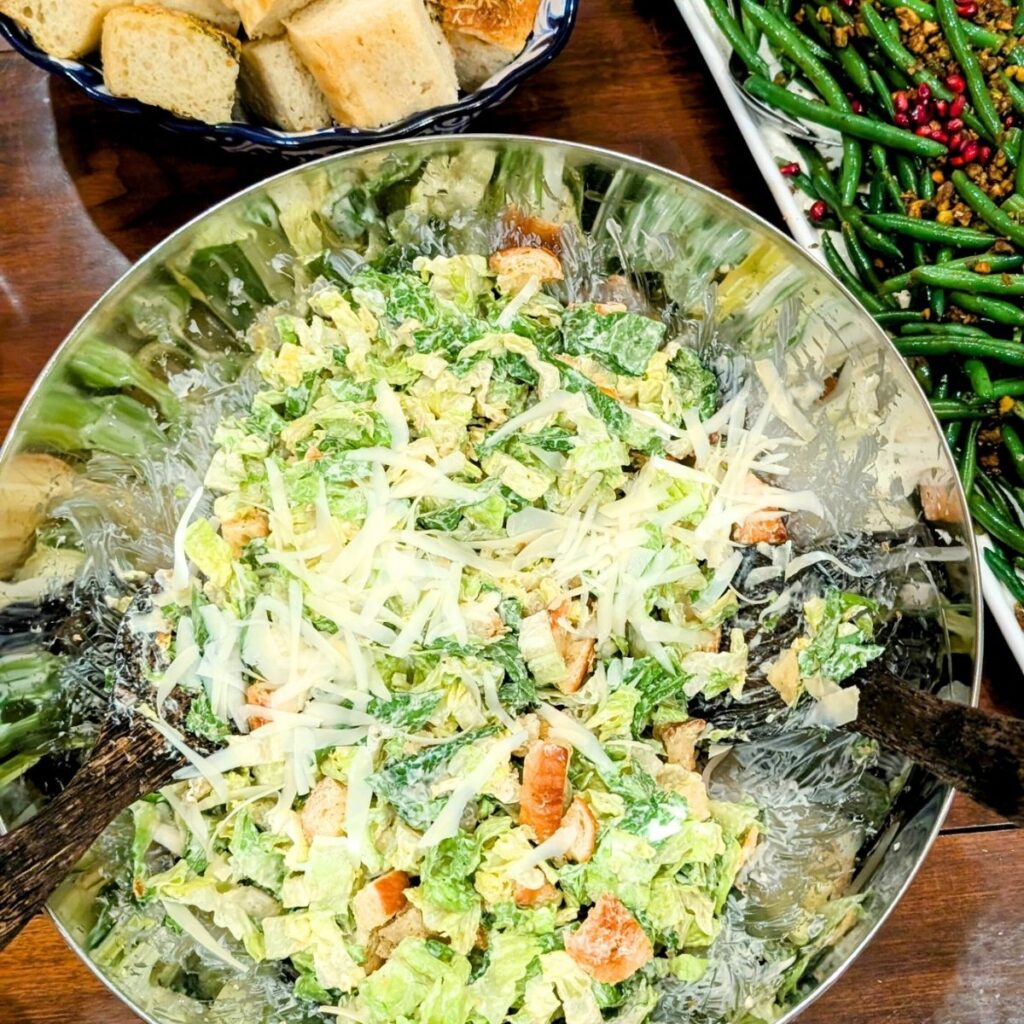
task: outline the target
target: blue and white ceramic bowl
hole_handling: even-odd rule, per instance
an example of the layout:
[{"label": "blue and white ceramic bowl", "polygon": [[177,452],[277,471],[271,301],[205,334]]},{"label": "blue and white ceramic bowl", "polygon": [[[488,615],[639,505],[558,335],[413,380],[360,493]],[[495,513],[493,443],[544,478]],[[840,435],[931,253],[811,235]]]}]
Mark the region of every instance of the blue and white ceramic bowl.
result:
[{"label": "blue and white ceramic bowl", "polygon": [[210,141],[231,152],[277,153],[298,160],[368,145],[426,135],[459,133],[466,130],[475,117],[504,101],[516,87],[555,58],[568,41],[578,12],[579,0],[541,0],[532,36],[519,56],[474,92],[465,95],[453,104],[432,108],[378,129],[361,129],[339,126],[302,132],[288,132],[256,123],[237,121],[213,125],[180,117],[138,101],[112,96],[105,86],[97,54],[78,60],[55,59],[38,48],[29,35],[6,16],[0,16],[0,34],[9,41],[12,47],[36,65],[74,84],[99,102],[125,113],[143,116],[169,130]]}]

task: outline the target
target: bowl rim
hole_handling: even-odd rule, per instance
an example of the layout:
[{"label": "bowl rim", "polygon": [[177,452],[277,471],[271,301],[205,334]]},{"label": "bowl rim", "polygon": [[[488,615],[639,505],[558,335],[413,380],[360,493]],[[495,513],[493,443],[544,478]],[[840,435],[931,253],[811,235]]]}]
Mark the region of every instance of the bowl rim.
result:
[{"label": "bowl rim", "polygon": [[[233,121],[210,123],[184,117],[132,98],[114,96],[101,87],[102,83],[84,81],[82,75],[102,74],[97,68],[80,58],[59,58],[46,53],[32,40],[31,36],[8,16],[0,13],[0,37],[6,39],[17,53],[41,69],[68,82],[77,89],[103,105],[124,114],[147,117],[153,124],[171,131],[201,137],[223,144],[263,147],[296,155],[305,150],[334,146],[348,149],[365,148],[377,143],[400,140],[430,131],[432,127],[452,119],[472,120],[488,109],[501,103],[521,84],[544,68],[560,54],[570,39],[578,16],[580,0],[558,0],[563,9],[550,17],[555,29],[521,65],[514,63],[534,45],[534,29],[520,54],[500,72],[498,80],[486,83],[452,103],[427,109],[377,128],[364,129],[338,125],[298,132],[290,132],[257,122]],[[451,134],[447,130],[432,137]]]},{"label": "bowl rim", "polygon": [[[553,145],[665,177],[729,207],[740,219],[749,218],[785,249],[796,253],[830,281],[855,309],[860,310],[877,341],[904,366],[905,362],[889,337],[851,292],[827,268],[813,260],[803,247],[764,217],[726,195],[694,179],[644,159],[599,146],[548,137],[498,133],[471,133],[439,135],[386,141],[368,147],[328,155],[287,169],[250,185],[196,215],[149,250],[111,284],[70,329],[39,372],[0,443],[1,464],[34,397],[85,324],[129,278],[138,273],[202,220],[276,181],[328,162],[359,158],[397,146],[403,147],[484,144]],[[950,786],[939,783],[928,803],[939,801],[935,819],[921,845],[906,877],[894,891],[877,919],[825,980],[777,1019],[774,1024],[789,1024],[841,978],[885,924],[919,872],[946,820],[956,792]],[[978,549],[973,529],[967,528],[962,543],[967,550],[975,630],[972,653],[972,675],[967,704],[977,708],[980,699],[984,648],[984,617]],[[149,1024],[163,1024],[130,1001],[99,969],[48,903],[47,912],[59,932],[79,958],[114,995]],[[952,467],[956,462],[944,438],[942,428],[919,384],[908,369],[907,376]],[[955,490],[963,508],[968,507],[959,475],[954,472]]]}]

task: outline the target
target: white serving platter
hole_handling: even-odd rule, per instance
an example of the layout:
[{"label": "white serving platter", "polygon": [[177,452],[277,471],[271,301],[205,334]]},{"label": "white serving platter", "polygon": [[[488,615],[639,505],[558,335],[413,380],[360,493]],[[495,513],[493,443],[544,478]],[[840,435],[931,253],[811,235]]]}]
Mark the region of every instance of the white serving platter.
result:
[{"label": "white serving platter", "polygon": [[[792,190],[786,178],[779,173],[777,161],[797,159],[797,151],[787,136],[769,120],[760,116],[748,106],[727,67],[732,49],[713,21],[703,0],[675,0],[678,7],[764,179],[778,206],[790,233],[821,262],[825,263],[820,246],[820,231],[809,221],[803,197]],[[980,569],[985,600],[1020,668],[1024,672],[1024,632],[1017,621],[1012,598],[981,557]],[[978,539],[980,553],[990,544],[983,534]]]}]

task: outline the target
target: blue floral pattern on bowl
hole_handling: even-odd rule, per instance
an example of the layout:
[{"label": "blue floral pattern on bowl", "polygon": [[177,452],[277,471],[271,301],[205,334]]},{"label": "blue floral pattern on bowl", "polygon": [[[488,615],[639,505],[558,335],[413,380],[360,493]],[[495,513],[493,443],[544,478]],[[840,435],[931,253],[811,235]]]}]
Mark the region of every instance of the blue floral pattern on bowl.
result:
[{"label": "blue floral pattern on bowl", "polygon": [[278,153],[287,158],[303,159],[373,144],[424,135],[464,132],[475,117],[504,101],[516,87],[556,57],[568,41],[578,12],[579,0],[541,0],[533,32],[524,50],[510,63],[477,90],[460,98],[456,103],[424,111],[379,129],[361,129],[338,126],[304,132],[287,132],[256,123],[238,121],[212,125],[180,117],[141,102],[109,94],[96,54],[78,61],[54,58],[38,48],[29,35],[9,18],[0,15],[0,34],[10,42],[11,46],[37,66],[74,84],[94,99],[121,112],[145,116],[166,129],[209,141],[230,152]]}]

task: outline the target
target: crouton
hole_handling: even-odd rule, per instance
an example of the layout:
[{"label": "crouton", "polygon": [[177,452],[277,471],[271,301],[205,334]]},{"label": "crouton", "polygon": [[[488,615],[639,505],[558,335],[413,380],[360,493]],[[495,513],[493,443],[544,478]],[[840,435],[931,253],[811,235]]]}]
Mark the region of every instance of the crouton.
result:
[{"label": "crouton", "polygon": [[566,934],[564,940],[565,951],[595,980],[605,984],[617,984],[630,977],[653,957],[652,943],[638,922],[618,898],[610,893],[603,893],[590,910],[583,924],[574,932]]},{"label": "crouton", "polygon": [[963,511],[956,488],[952,480],[941,483],[923,483],[919,485],[919,494],[924,520],[933,523],[957,524],[964,522]]},{"label": "crouton", "polygon": [[569,751],[562,745],[539,740],[532,744],[524,761],[522,785],[520,795],[520,823],[532,827],[538,840],[542,842],[555,833],[561,824],[566,802]]},{"label": "crouton", "polygon": [[533,277],[544,283],[565,279],[560,261],[551,251],[540,247],[517,246],[502,249],[491,254],[488,262],[489,268],[497,277],[498,290],[504,295],[518,293]]},{"label": "crouton", "polygon": [[515,884],[514,897],[515,904],[520,907],[530,907],[556,903],[560,900],[560,892],[549,882],[545,881],[538,888],[530,888],[519,884]]},{"label": "crouton", "polygon": [[678,765],[689,771],[694,771],[697,763],[696,746],[707,724],[704,720],[692,718],[682,722],[675,722],[657,727],[654,733],[664,746],[669,763]]},{"label": "crouton", "polygon": [[465,92],[476,89],[513,60],[523,49],[532,31],[540,0],[490,0],[484,3],[467,3],[463,0],[438,0],[442,27],[453,52],[460,86]]},{"label": "crouton", "polygon": [[393,870],[369,882],[353,898],[352,905],[359,941],[364,945],[372,932],[381,927],[407,907],[405,892],[411,882],[406,872]]},{"label": "crouton", "polygon": [[0,12],[10,18],[30,35],[37,46],[51,56],[64,59],[79,58],[94,51],[99,46],[104,18],[109,10],[122,4],[125,0],[0,0]]},{"label": "crouton", "polygon": [[556,684],[563,693],[573,693],[579,690],[590,673],[593,664],[595,644],[594,638],[579,637],[570,632],[562,622],[568,614],[569,608],[568,602],[564,602],[549,612],[549,619],[556,648],[566,664],[566,676]]},{"label": "crouton", "polygon": [[314,786],[299,814],[301,826],[308,842],[316,835],[335,837],[343,835],[345,831],[347,788],[330,777],[325,777]]},{"label": "crouton", "polygon": [[502,220],[503,226],[502,238],[504,247],[531,245],[543,247],[557,256],[561,256],[563,224],[531,215],[514,207],[510,207],[505,210]]},{"label": "crouton", "polygon": [[590,860],[596,846],[597,822],[588,804],[577,795],[563,817],[561,828],[565,830],[571,830],[573,834],[573,841],[566,853],[567,858],[576,863],[584,863]]},{"label": "crouton", "polygon": [[284,21],[305,6],[310,0],[228,0],[239,14],[246,33],[251,41],[264,36],[279,35],[284,29]]},{"label": "crouton", "polygon": [[237,39],[187,14],[152,6],[121,6],[111,11],[104,21],[101,47],[105,85],[112,95],[133,98],[168,110],[180,116],[211,123],[231,121],[239,69],[240,45]]},{"label": "crouton", "polygon": [[405,938],[427,938],[428,934],[420,910],[410,904],[374,933],[369,945],[369,952],[381,962],[386,961]]},{"label": "crouton", "polygon": [[[272,704],[273,688],[264,680],[257,680],[248,686],[246,690],[246,704],[269,708]],[[250,729],[257,729],[269,723],[272,719],[256,715],[249,715],[248,722]]]},{"label": "crouton", "polygon": [[711,817],[710,801],[701,774],[687,769],[680,765],[670,763],[662,766],[657,773],[656,780],[659,786],[684,798],[687,802],[690,817],[697,820],[706,820]]},{"label": "crouton", "polygon": [[241,555],[250,540],[267,537],[269,533],[269,522],[267,514],[261,510],[250,509],[236,517],[222,522],[220,528],[223,538],[230,545],[233,555],[237,558]]},{"label": "crouton", "polygon": [[[788,540],[788,532],[784,516],[775,508],[766,506],[750,514],[733,528],[732,538],[736,543],[751,545],[761,543],[776,545],[784,543]],[[768,486],[753,473],[747,473],[745,491],[747,496],[757,497],[769,490]]]},{"label": "crouton", "polygon": [[320,87],[335,119],[340,123],[367,129],[389,124],[425,109],[455,103],[459,95],[452,54],[441,32],[428,13],[423,0],[318,0],[286,21],[290,41]]},{"label": "crouton", "polygon": [[[258,116],[271,124],[289,131],[307,131],[329,126],[333,122],[327,102],[314,78],[301,62],[287,37],[276,37],[243,43],[239,86],[244,102]],[[312,461],[320,456],[311,445]]]}]

